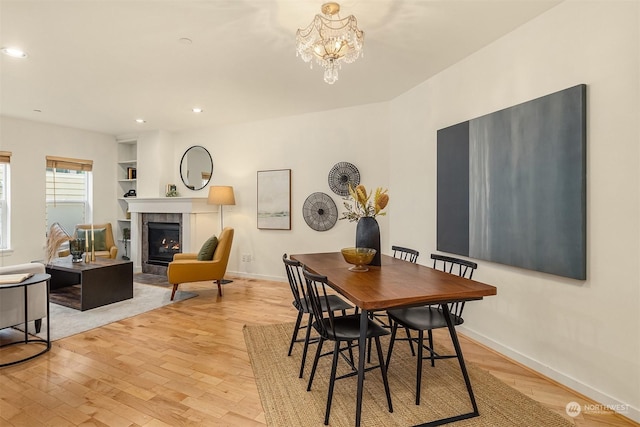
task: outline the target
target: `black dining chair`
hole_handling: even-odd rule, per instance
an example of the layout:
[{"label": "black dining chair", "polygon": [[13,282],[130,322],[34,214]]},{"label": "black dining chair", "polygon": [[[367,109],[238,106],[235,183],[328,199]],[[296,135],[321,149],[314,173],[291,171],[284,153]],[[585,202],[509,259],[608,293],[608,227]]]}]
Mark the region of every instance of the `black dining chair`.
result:
[{"label": "black dining chair", "polygon": [[[360,335],[360,314],[335,316],[330,296],[327,292],[328,284],[327,277],[311,273],[303,268],[303,273],[307,287],[307,294],[315,320],[312,325],[319,335],[319,340],[308,384],[307,391],[311,390],[312,385],[320,357],[333,354],[324,424],[328,426],[335,381],[341,379],[358,375],[358,370],[354,362],[352,349],[354,340],[357,346]],[[386,369],[380,341],[380,337],[389,334],[387,330],[372,320],[368,319],[366,337],[375,341],[378,357],[378,365],[366,367],[365,372],[379,368],[381,373],[387,400],[389,412],[393,412],[392,404]],[[347,362],[351,371],[336,378],[337,365],[340,355]],[[334,347],[332,352],[322,353],[322,348],[325,341],[334,341]],[[349,352],[349,358],[343,355],[344,350]],[[343,342],[347,342],[347,346],[341,346]]]},{"label": "black dining chair", "polygon": [[393,257],[408,261],[412,263],[416,263],[419,256],[419,251],[412,249],[404,247],[393,245],[392,247]]},{"label": "black dining chair", "polygon": [[[433,345],[432,329],[448,328],[442,305],[425,306],[393,309],[386,311],[392,324],[392,329],[386,364],[389,367],[398,326],[401,326],[409,330],[414,330],[418,332],[418,338],[411,338],[410,343],[415,341],[418,347],[416,385],[416,405],[420,404],[421,379],[422,371],[423,349],[428,350],[432,368],[435,364],[435,359],[453,358],[458,356],[457,354],[449,355],[441,355],[435,352]],[[434,269],[439,269],[448,273],[471,279],[477,266],[474,262],[436,254],[431,254]],[[464,301],[451,303],[447,306],[453,326],[463,324],[462,312],[464,308]],[[428,339],[428,346],[424,346],[424,331],[427,331]]]},{"label": "black dining chair", "polygon": [[[419,256],[419,251],[401,246],[392,245],[392,254],[394,258],[401,259],[412,263],[416,263]],[[371,312],[370,314],[371,318],[381,323],[383,327],[391,329],[391,321],[388,317],[388,314],[382,315],[378,312]],[[415,353],[409,329],[405,328],[406,338],[400,339],[409,341],[412,355],[415,356]],[[368,357],[368,362],[370,362],[371,346],[369,342]]]},{"label": "black dining chair", "polygon": [[[302,266],[300,262],[286,258],[288,254],[284,254],[282,258],[284,263],[288,281],[290,286],[293,297],[292,305],[298,310],[298,313],[291,340],[288,352],[290,357],[295,343],[304,342],[302,358],[299,374],[299,378],[303,377],[309,343],[312,342],[317,342],[317,338],[312,340],[310,338],[311,327],[313,315],[310,311],[305,282],[302,276]],[[343,315],[346,315],[346,310],[354,308],[337,295],[330,295],[329,300],[331,304],[331,309],[341,311]],[[304,338],[298,338],[300,329],[307,329]],[[307,325],[301,325],[304,314],[308,315]],[[327,306],[322,306],[326,309]]]}]

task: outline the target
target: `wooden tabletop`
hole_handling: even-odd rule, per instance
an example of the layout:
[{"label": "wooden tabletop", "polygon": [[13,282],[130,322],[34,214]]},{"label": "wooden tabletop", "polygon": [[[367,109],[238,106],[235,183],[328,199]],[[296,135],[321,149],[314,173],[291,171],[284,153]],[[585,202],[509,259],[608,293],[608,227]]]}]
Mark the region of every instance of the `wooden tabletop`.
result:
[{"label": "wooden tabletop", "polygon": [[132,260],[113,259],[102,257],[96,257],[94,261],[87,263],[83,261],[79,262],[72,262],[72,257],[70,256],[53,259],[50,264],[44,265],[47,269],[63,271],[78,272],[89,270],[102,268],[108,266],[124,264],[129,263],[133,265]]},{"label": "wooden tabletop", "polygon": [[291,255],[291,258],[300,262],[310,271],[327,277],[330,285],[338,292],[363,310],[378,310],[398,307],[480,299],[486,296],[497,295],[496,287],[416,264],[394,258],[386,255],[382,255],[382,266],[368,266],[369,272],[354,272],[349,270],[350,264],[346,263],[340,252]]}]

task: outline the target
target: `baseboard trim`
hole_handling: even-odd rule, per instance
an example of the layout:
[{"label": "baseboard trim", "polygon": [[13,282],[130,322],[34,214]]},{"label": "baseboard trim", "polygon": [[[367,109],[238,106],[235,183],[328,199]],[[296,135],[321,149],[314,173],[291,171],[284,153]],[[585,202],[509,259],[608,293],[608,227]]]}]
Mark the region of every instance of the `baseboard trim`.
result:
[{"label": "baseboard trim", "polygon": [[286,277],[280,276],[273,276],[254,274],[242,272],[231,271],[227,270],[226,276],[234,276],[239,278],[243,278],[261,280],[280,282],[287,282]]},{"label": "baseboard trim", "polygon": [[465,326],[462,325],[457,328],[460,333],[473,340],[504,356],[509,358],[522,365],[550,379],[571,390],[581,394],[586,398],[593,401],[598,404],[605,405],[609,408],[626,407],[626,412],[615,411],[620,415],[636,422],[640,422],[640,410],[627,403],[614,398],[601,391],[594,388],[578,380],[553,369],[519,352]]}]

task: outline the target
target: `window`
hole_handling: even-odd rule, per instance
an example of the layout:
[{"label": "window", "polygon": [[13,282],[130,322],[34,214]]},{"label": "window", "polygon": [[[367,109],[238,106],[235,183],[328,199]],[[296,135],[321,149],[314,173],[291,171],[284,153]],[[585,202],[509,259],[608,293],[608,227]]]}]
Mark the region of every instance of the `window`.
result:
[{"label": "window", "polygon": [[0,151],[0,250],[5,250],[10,248],[10,177],[10,162],[11,152]]},{"label": "window", "polygon": [[77,224],[87,223],[91,217],[91,198],[92,160],[75,159],[47,156],[46,183],[46,220],[47,232],[56,221],[72,236]]}]

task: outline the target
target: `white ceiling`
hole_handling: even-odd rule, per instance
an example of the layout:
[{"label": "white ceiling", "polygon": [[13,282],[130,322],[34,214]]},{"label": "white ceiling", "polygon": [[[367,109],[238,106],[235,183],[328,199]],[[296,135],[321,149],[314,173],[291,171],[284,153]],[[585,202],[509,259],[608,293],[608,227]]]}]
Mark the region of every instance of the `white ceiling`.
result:
[{"label": "white ceiling", "polygon": [[[28,52],[29,58],[20,60],[2,55],[0,74],[0,114],[119,135],[143,130],[158,129],[173,131],[258,120],[390,100],[559,3],[561,0],[348,0],[341,3],[341,17],[354,14],[365,33],[364,56],[355,63],[343,65],[338,82],[331,86],[323,82],[321,67],[315,66],[312,70],[295,55],[295,30],[308,25],[320,8],[322,0],[210,0],[206,1],[96,0],[69,1],[47,0],[0,0],[0,42],[3,47],[20,47]],[[200,115],[190,111],[195,105],[205,109]],[[185,37],[193,40],[192,45],[178,42]],[[147,121],[141,125],[134,122],[140,116]]]}]

